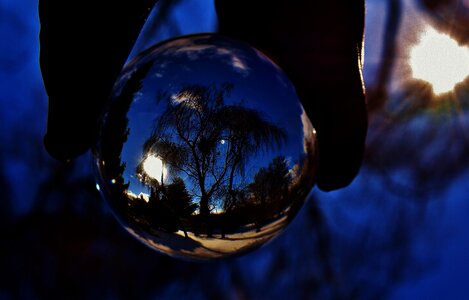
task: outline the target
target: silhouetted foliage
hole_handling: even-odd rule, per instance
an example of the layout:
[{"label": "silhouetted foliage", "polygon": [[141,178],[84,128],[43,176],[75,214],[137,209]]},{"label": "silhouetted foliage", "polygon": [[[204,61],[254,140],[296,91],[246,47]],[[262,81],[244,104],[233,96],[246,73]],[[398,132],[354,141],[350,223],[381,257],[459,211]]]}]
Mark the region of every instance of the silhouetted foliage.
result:
[{"label": "silhouetted foliage", "polygon": [[216,194],[220,198],[220,193],[225,192],[225,197],[231,197],[231,202],[236,199],[237,180],[236,176],[243,174],[247,160],[253,155],[262,150],[267,150],[279,145],[287,138],[282,129],[264,119],[260,113],[240,105],[226,105],[224,99],[233,88],[231,84],[225,84],[220,87],[213,85],[209,86],[195,85],[186,87],[174,95],[164,95],[157,101],[168,106],[156,122],[154,132],[144,145],[144,153],[157,153],[169,167],[191,179],[198,191],[200,214],[206,218],[211,212],[210,203]]},{"label": "silhouetted foliage", "polygon": [[273,217],[275,213],[281,211],[285,200],[288,199],[288,189],[292,179],[290,174],[284,157],[275,157],[267,168],[261,168],[254,177],[254,182],[249,185],[249,189],[253,196],[258,201],[257,205],[259,208],[255,210],[256,214],[260,214],[260,216],[257,220],[257,230],[260,231],[260,228],[264,222]]},{"label": "silhouetted foliage", "polygon": [[148,204],[148,208],[144,213],[147,219],[150,220],[152,226],[170,232],[175,232],[179,230],[179,228],[187,226],[187,220],[195,211],[198,207],[198,205],[192,202],[192,198],[189,194],[182,179],[177,177],[171,184],[155,186],[151,188],[151,192]]},{"label": "silhouetted foliage", "polygon": [[[122,162],[121,156],[122,150],[129,133],[127,113],[136,93],[138,93],[142,87],[142,82],[145,77],[152,67],[152,63],[147,63],[131,73],[130,77],[124,86],[118,92],[120,93],[119,100],[109,104],[109,108],[102,122],[103,126],[99,135],[99,143],[98,147],[99,155],[106,165],[105,174],[101,174],[101,179],[105,181],[104,186],[108,186],[111,181],[113,182],[112,187],[119,193],[127,189],[129,184],[124,182],[123,173],[126,167],[125,162]],[[123,195],[114,194],[115,199],[123,199],[114,203],[117,205],[127,205],[127,201],[121,197]],[[105,190],[104,193],[112,193],[114,192]]]}]

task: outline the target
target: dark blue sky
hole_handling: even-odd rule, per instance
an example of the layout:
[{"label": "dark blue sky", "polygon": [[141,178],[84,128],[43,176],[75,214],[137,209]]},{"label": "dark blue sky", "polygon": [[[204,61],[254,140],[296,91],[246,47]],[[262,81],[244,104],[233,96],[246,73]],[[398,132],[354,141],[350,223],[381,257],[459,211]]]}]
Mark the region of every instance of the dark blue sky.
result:
[{"label": "dark blue sky", "polygon": [[[233,91],[224,99],[226,105],[239,105],[259,112],[265,120],[283,129],[287,135],[287,139],[281,147],[266,152],[262,151],[249,159],[246,168],[245,181],[250,182],[259,168],[265,167],[277,156],[284,156],[288,161],[289,169],[299,163],[304,153],[304,132],[302,116],[303,111],[298,99],[294,88],[282,71],[263,55],[247,45],[226,40],[216,40],[212,43],[208,43],[205,37],[193,37],[195,38],[177,41],[166,44],[152,50],[148,57],[141,57],[143,63],[149,59],[153,62],[153,67],[144,80],[143,88],[136,96],[128,114],[130,133],[124,146],[122,158],[127,167],[124,176],[124,181],[131,180],[129,190],[137,195],[141,192],[148,193],[145,187],[141,185],[135,175],[136,168],[145,155],[142,151],[144,142],[150,137],[158,117],[166,109],[167,105],[163,100],[157,105],[157,95],[165,93],[173,96],[189,85],[198,85],[209,86],[214,84],[219,88],[226,83],[234,84]],[[129,68],[131,70],[140,63],[135,61]]]}]

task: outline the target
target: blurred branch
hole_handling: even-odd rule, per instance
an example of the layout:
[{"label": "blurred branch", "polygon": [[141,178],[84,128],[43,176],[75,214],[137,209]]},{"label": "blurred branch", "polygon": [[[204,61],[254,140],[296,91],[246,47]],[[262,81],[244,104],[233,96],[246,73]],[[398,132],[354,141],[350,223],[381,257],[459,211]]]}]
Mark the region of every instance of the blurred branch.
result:
[{"label": "blurred branch", "polygon": [[381,55],[380,66],[377,77],[377,82],[374,87],[370,88],[367,92],[368,111],[372,113],[382,109],[388,97],[387,85],[390,80],[395,61],[398,43],[397,42],[398,34],[400,26],[402,6],[401,0],[388,0],[387,5],[387,11],[388,13],[386,21],[383,42],[383,50]]}]

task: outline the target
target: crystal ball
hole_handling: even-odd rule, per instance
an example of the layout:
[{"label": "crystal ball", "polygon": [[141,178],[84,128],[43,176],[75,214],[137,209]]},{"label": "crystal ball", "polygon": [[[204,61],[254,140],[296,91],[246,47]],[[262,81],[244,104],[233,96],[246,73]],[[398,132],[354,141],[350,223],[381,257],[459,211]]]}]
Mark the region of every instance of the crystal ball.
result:
[{"label": "crystal ball", "polygon": [[317,164],[316,133],[299,100],[293,85],[280,68],[264,54],[247,44],[214,34],[201,34],[181,37],[160,43],[146,50],[126,65],[115,84],[110,100],[100,122],[97,142],[93,153],[96,167],[97,187],[125,229],[149,247],[171,256],[188,260],[202,261],[242,254],[261,246],[282,232],[300,209],[315,183]]}]

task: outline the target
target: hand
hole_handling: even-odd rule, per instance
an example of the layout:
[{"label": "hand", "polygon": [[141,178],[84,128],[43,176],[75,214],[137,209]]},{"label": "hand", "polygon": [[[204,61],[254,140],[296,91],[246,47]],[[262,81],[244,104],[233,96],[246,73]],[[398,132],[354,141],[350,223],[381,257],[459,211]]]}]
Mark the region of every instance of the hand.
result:
[{"label": "hand", "polygon": [[364,0],[354,1],[329,0],[325,1],[288,1],[216,0],[220,29],[220,33],[246,41],[268,55],[283,69],[294,84],[300,99],[317,132],[319,151],[318,187],[324,190],[332,190],[348,185],[357,174],[361,164],[367,128],[367,117],[361,71],[361,56],[363,40],[364,18]]},{"label": "hand", "polygon": [[[297,1],[293,2],[279,1],[220,0],[216,2],[221,34],[232,36],[245,41],[262,50],[281,66],[293,82],[305,109],[317,131],[320,155],[318,186],[324,190],[332,190],[348,185],[358,172],[361,162],[367,125],[366,112],[361,74],[361,50],[363,34],[364,12],[364,1]],[[70,4],[66,1],[40,0],[39,9],[41,21],[41,67],[49,101],[48,131],[45,140],[46,147],[51,155],[62,160],[70,159],[86,151],[94,142],[98,117],[117,77],[155,0],[123,1],[83,1]]]},{"label": "hand", "polygon": [[136,40],[145,20],[156,0],[87,0],[81,1],[39,0],[39,14],[41,23],[40,42],[40,64],[45,87],[49,98],[49,108],[47,132],[44,141],[47,151],[55,158],[65,161],[82,154],[94,144],[98,119],[107,100],[114,84]]}]

